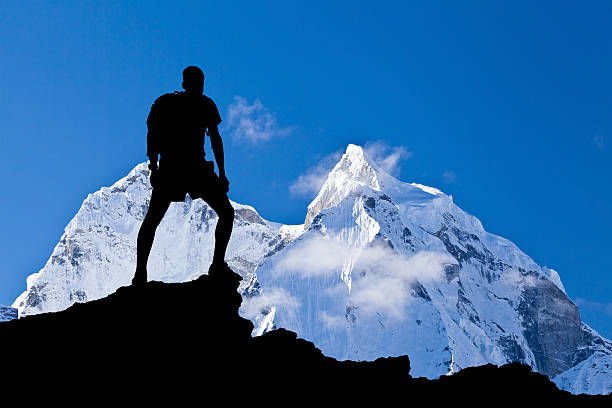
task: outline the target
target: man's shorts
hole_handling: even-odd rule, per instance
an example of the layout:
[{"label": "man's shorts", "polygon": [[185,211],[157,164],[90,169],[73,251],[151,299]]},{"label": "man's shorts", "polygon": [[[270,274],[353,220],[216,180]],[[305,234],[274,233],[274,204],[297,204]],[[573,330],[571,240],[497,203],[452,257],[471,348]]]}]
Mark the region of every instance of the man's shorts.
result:
[{"label": "man's shorts", "polygon": [[214,171],[214,163],[206,161],[195,165],[181,166],[160,164],[158,172],[152,182],[154,192],[163,196],[173,202],[184,202],[187,194],[193,199],[202,198],[206,201],[217,201],[223,199],[227,199],[227,194],[218,177]]}]

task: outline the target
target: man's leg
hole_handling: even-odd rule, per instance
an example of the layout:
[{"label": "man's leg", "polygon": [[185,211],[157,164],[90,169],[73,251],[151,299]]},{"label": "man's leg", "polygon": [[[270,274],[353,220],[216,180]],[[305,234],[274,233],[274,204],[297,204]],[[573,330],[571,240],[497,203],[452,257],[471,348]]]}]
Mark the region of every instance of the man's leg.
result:
[{"label": "man's leg", "polygon": [[142,223],[138,234],[137,243],[137,261],[136,272],[132,281],[132,285],[143,284],[147,282],[147,263],[154,239],[155,232],[157,227],[163,218],[170,204],[170,200],[154,190],[152,194],[149,207],[146,215]]},{"label": "man's leg", "polygon": [[213,194],[206,194],[202,197],[205,201],[217,214],[219,218],[215,231],[215,245],[212,265],[223,265],[226,251],[231,235],[233,227],[234,214],[234,210],[226,194],[216,190]]}]

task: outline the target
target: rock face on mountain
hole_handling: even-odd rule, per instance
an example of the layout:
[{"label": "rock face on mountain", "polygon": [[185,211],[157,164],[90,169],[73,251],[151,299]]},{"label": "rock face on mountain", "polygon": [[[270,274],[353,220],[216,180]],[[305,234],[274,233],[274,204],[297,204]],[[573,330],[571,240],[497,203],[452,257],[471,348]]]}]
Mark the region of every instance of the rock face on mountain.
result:
[{"label": "rock face on mountain", "polygon": [[274,406],[287,404],[286,398],[317,402],[325,401],[362,402],[373,399],[380,403],[399,400],[409,395],[412,401],[426,400],[436,404],[468,399],[473,406],[490,406],[492,400],[517,401],[542,399],[549,403],[576,402],[583,403],[607,403],[611,397],[575,395],[557,389],[546,376],[531,372],[530,367],[516,363],[499,368],[491,365],[466,369],[455,375],[432,381],[411,377],[408,357],[382,358],[372,362],[337,361],[324,355],[312,344],[283,329],[276,330],[255,338],[251,337],[252,323],[238,315],[241,298],[237,291],[238,281],[230,276],[213,276],[204,275],[191,282],[170,284],[150,282],[141,287],[122,287],[106,298],[74,305],[62,312],[40,314],[0,324],[0,348],[13,351],[5,354],[0,380],[3,385],[3,397],[18,396],[33,404],[71,401],[79,404],[97,402],[179,403],[241,401],[252,404],[256,401]]},{"label": "rock face on mountain", "polygon": [[[434,378],[474,366],[520,362],[554,379],[559,386],[575,393],[608,393],[612,391],[611,359],[612,344],[582,322],[577,308],[565,292],[557,272],[537,264],[508,240],[486,232],[478,219],[460,210],[449,196],[432,187],[397,181],[367,157],[359,146],[351,145],[330,174],[316,199],[309,205],[304,225],[288,226],[263,220],[252,207],[233,203],[237,211],[228,253],[229,264],[245,278],[238,290],[244,297],[241,314],[254,322],[253,335],[260,335],[279,328],[291,329],[300,337],[313,342],[326,355],[343,360],[373,360],[380,357],[410,355],[413,375]],[[141,164],[116,184],[88,196],[43,269],[29,277],[27,289],[13,304],[23,316],[66,309],[70,305],[104,297],[130,282],[134,269],[136,234],[148,206],[150,190],[146,165]],[[212,255],[216,214],[201,200],[172,204],[157,233],[149,264],[150,279],[168,282],[184,282],[196,279],[208,268]]]},{"label": "rock face on mountain", "polygon": [[12,320],[17,319],[18,315],[18,313],[17,309],[11,307],[3,306],[5,305],[0,305],[0,322],[8,321]]}]

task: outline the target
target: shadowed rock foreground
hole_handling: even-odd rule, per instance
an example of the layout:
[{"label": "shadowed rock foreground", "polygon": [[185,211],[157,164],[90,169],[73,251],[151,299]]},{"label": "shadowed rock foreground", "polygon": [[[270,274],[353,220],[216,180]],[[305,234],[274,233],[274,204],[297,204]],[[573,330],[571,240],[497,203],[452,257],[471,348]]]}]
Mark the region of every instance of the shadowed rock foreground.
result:
[{"label": "shadowed rock foreground", "polygon": [[530,402],[538,400],[610,404],[611,398],[602,396],[574,396],[558,389],[546,376],[531,372],[527,365],[511,364],[499,368],[491,365],[465,369],[454,375],[435,380],[409,377],[410,364],[407,356],[382,359],[371,362],[341,362],[325,356],[311,343],[297,338],[294,333],[281,329],[256,338],[251,337],[252,323],[237,314],[242,298],[237,292],[238,282],[229,277],[221,278],[205,275],[192,282],[173,284],[150,282],[141,287],[123,287],[104,299],[75,305],[64,311],[33,316],[0,324],[0,348],[3,352],[1,373],[3,397],[15,392],[24,401],[42,400],[69,401],[73,404],[87,406],[106,400],[113,401],[118,397],[123,402],[164,402],[199,401],[207,405],[209,398],[225,397],[234,405],[274,405],[310,401],[321,403],[333,400],[351,401],[392,400],[405,401],[405,405],[417,401],[490,404],[505,401]]}]

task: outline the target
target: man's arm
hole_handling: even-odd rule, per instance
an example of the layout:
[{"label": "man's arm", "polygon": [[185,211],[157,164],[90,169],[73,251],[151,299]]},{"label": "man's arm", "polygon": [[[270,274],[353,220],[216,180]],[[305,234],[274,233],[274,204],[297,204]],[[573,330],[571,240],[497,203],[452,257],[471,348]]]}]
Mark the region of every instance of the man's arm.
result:
[{"label": "man's arm", "polygon": [[159,153],[156,148],[155,136],[151,128],[150,127],[147,134],[147,155],[149,158],[149,162],[148,167],[151,172],[150,175],[150,180],[151,186],[155,188],[157,186],[158,172],[158,159]]},{"label": "man's arm", "polygon": [[160,96],[154,103],[147,118],[147,126],[148,130],[147,135],[147,155],[149,158],[149,169],[152,171],[157,170],[159,151],[158,145],[159,141],[159,135],[158,135],[160,124],[159,125],[160,107]]},{"label": "man's arm", "polygon": [[226,176],[224,165],[224,153],[222,140],[218,130],[217,125],[209,127],[209,132],[211,143],[212,148],[219,172],[219,177],[225,188],[227,192],[229,189],[229,182]]},{"label": "man's arm", "polygon": [[148,166],[151,171],[157,170],[158,166],[157,161],[158,163],[158,158],[159,154],[155,148],[155,144],[153,141],[154,137],[150,128],[147,134],[147,155],[149,158],[149,164]]}]

